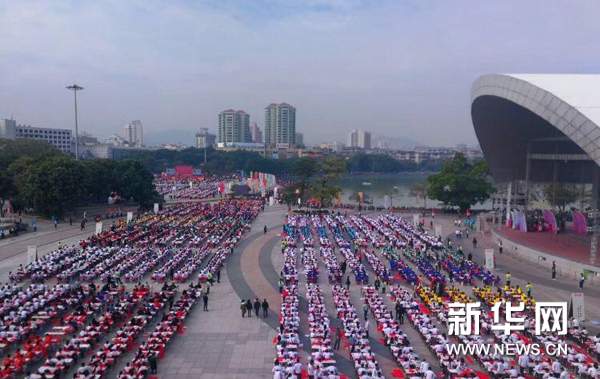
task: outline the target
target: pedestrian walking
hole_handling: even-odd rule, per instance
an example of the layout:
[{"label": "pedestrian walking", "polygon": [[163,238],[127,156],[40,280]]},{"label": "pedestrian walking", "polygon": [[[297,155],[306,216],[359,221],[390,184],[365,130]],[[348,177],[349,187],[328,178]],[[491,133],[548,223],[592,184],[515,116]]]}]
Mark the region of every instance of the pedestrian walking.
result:
[{"label": "pedestrian walking", "polygon": [[281,294],[283,292],[284,284],[283,280],[280,279],[278,283],[279,293]]},{"label": "pedestrian walking", "polygon": [[220,283],[221,270],[219,268],[216,273],[217,279],[217,283]]},{"label": "pedestrian walking", "polygon": [[472,261],[473,256],[472,252],[469,252],[468,257],[468,261]]},{"label": "pedestrian walking", "polygon": [[266,299],[267,298],[265,298],[262,303],[263,315],[264,318],[268,317],[268,313],[269,305]]},{"label": "pedestrian walking", "polygon": [[347,290],[349,290],[351,282],[350,280],[350,276],[348,274],[346,281]]},{"label": "pedestrian walking", "polygon": [[208,306],[208,301],[209,299],[207,294],[205,293],[203,296],[203,310],[205,311],[209,311]]},{"label": "pedestrian walking", "polygon": [[247,299],[246,304],[246,311],[249,319],[250,318],[251,318],[253,306],[251,300],[249,299]]},{"label": "pedestrian walking", "polygon": [[369,329],[370,323],[368,319],[366,319],[364,326],[366,334],[366,337],[369,338]]},{"label": "pedestrian walking", "polygon": [[264,225],[264,229],[262,230],[264,230],[264,234],[268,233],[267,232],[267,227],[268,226]]},{"label": "pedestrian walking", "polygon": [[255,298],[253,305],[254,307],[255,314],[257,318],[259,317],[259,313],[261,306],[261,304],[258,298]]},{"label": "pedestrian walking", "polygon": [[246,314],[246,305],[244,299],[242,299],[240,305],[241,312],[242,314],[242,318],[244,318]]},{"label": "pedestrian walking", "polygon": [[506,277],[506,285],[510,290],[511,286],[511,280],[512,274],[511,276],[510,272],[507,272]]},{"label": "pedestrian walking", "polygon": [[553,261],[552,266],[552,279],[555,280],[556,280],[556,261]]},{"label": "pedestrian walking", "polygon": [[377,292],[379,291],[380,283],[381,285],[379,277],[376,277],[376,280],[374,282],[374,286]]},{"label": "pedestrian walking", "polygon": [[73,222],[73,218],[71,217],[70,216],[69,221],[70,226],[72,226]]},{"label": "pedestrian walking", "polygon": [[498,248],[500,254],[504,253],[503,252],[503,243],[501,239],[499,239]]},{"label": "pedestrian walking", "polygon": [[585,281],[585,277],[583,273],[581,273],[580,276],[579,284],[579,288],[583,289],[583,286]]},{"label": "pedestrian walking", "polygon": [[476,238],[477,237],[474,237],[472,243],[473,241],[473,247],[476,248],[477,248],[477,244],[478,242]]},{"label": "pedestrian walking", "polygon": [[385,294],[387,286],[387,282],[384,280],[381,287],[382,289],[382,294]]},{"label": "pedestrian walking", "polygon": [[363,304],[363,316],[365,320],[368,318],[368,314],[369,308],[367,304],[365,304],[367,303]]}]

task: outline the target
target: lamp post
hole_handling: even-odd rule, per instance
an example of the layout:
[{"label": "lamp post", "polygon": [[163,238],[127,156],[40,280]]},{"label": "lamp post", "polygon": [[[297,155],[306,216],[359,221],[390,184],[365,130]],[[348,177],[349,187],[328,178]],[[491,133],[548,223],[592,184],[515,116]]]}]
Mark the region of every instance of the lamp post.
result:
[{"label": "lamp post", "polygon": [[78,124],[77,103],[77,91],[81,90],[85,89],[84,88],[74,83],[74,84],[66,87],[66,89],[71,90],[74,92],[74,100],[75,122],[75,154],[76,160],[79,160],[79,151],[78,130]]}]

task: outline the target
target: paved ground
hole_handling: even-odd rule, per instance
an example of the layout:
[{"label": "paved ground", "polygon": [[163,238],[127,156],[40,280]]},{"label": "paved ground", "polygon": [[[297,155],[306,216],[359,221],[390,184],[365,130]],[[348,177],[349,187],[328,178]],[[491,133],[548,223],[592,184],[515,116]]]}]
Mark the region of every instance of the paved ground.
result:
[{"label": "paved ground", "polygon": [[[212,287],[208,312],[202,311],[202,306],[197,306],[186,321],[186,330],[184,336],[177,336],[167,348],[165,358],[159,362],[158,378],[270,378],[275,351],[273,340],[277,336],[278,312],[281,302],[277,287],[278,274],[283,260],[280,248],[280,236],[287,207],[271,206],[259,215],[252,228],[228,259],[221,275],[221,283]],[[553,301],[567,301],[571,293],[580,291],[574,278],[560,277],[554,282],[546,270],[506,253],[497,257],[498,273],[502,279],[509,269],[513,276],[513,283],[524,286],[528,280],[534,284],[534,296],[540,300]],[[26,261],[25,251],[28,244],[37,244],[41,255],[54,249],[59,240],[66,244],[74,244],[91,232],[81,234],[78,227],[65,228],[29,236],[23,239],[5,240],[0,245],[0,281],[6,280],[8,272]],[[242,318],[239,308],[240,299],[256,298],[267,299],[271,309],[269,318]],[[371,344],[387,377],[391,377],[392,372],[396,366],[387,347],[380,342],[380,333],[376,330],[375,323],[371,322]],[[590,320],[600,319],[600,288],[589,286],[582,291],[586,294],[586,312]],[[466,251],[473,251],[475,260],[482,265],[485,248],[492,246],[493,241],[481,234],[476,235],[480,243],[477,249],[473,249],[471,244],[470,240],[455,241],[463,244]],[[412,326],[405,324],[404,330],[420,356],[431,362],[435,361]],[[301,280],[300,287],[301,336],[308,334],[306,293],[300,260],[298,266]],[[335,318],[331,288],[324,274],[319,279],[333,326],[339,326],[339,321]],[[336,357],[340,371],[353,379],[355,374],[346,349],[342,346]],[[359,310],[362,305],[360,286],[353,283],[351,287],[351,300]],[[438,215],[434,222],[441,225],[444,231],[453,231],[453,218]],[[325,272],[324,262],[319,258],[321,272]],[[594,326],[588,321],[583,324],[594,331]],[[268,233],[263,233],[263,225],[268,226]],[[304,336],[302,341],[306,347],[308,339]],[[390,308],[392,303],[385,297],[386,302]],[[370,266],[366,264],[371,276]]]},{"label": "paved ground", "polygon": [[[504,226],[502,226],[498,232],[508,239],[518,244],[530,247],[534,249],[543,251],[556,256],[583,263],[590,264],[590,237],[578,235],[570,231],[561,232],[560,234],[553,234],[545,232],[541,233],[526,233]],[[600,267],[600,261],[594,265]]]}]

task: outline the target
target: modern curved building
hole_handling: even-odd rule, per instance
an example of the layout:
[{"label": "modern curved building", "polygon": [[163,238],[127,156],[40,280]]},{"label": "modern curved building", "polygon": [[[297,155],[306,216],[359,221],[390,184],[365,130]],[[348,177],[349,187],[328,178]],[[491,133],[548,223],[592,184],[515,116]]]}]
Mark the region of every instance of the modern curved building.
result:
[{"label": "modern curved building", "polygon": [[493,74],[478,78],[472,88],[472,118],[476,134],[486,160],[496,183],[524,183],[526,194],[522,194],[523,199],[528,199],[529,182],[592,183],[592,203],[597,205],[600,171],[600,75],[559,75],[533,74],[529,75]]}]

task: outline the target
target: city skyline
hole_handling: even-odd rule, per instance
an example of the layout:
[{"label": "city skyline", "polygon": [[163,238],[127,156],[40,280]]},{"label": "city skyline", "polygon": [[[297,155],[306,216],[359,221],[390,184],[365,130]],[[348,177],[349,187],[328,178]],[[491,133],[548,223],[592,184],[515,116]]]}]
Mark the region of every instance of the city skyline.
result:
[{"label": "city skyline", "polygon": [[[4,77],[0,91],[0,116],[8,119],[12,115],[27,124],[56,128],[73,128],[72,97],[63,88],[75,80],[86,88],[79,98],[79,128],[105,138],[107,126],[116,130],[123,120],[142,119],[146,135],[167,130],[195,131],[199,126],[213,125],[214,115],[232,103],[244,108],[258,125],[264,125],[263,106],[273,100],[287,101],[302,110],[297,120],[308,144],[334,139],[352,129],[370,129],[374,135],[404,136],[432,145],[475,144],[469,112],[469,91],[474,78],[489,72],[532,72],[587,73],[596,71],[589,58],[595,30],[600,28],[592,17],[600,8],[600,3],[582,3],[576,7],[563,1],[504,2],[500,5],[471,1],[420,2],[316,0],[306,2],[258,1],[250,5],[239,1],[189,3],[118,3],[119,17],[114,17],[114,7],[105,2],[69,6],[73,2],[9,1],[0,5],[0,54],[7,58],[0,61]],[[568,59],[558,58],[556,51],[569,51]],[[545,23],[529,23],[533,19],[546,19]],[[482,28],[491,33],[472,33]],[[275,35],[270,45],[263,42]],[[442,34],[446,43],[437,43]]]}]

